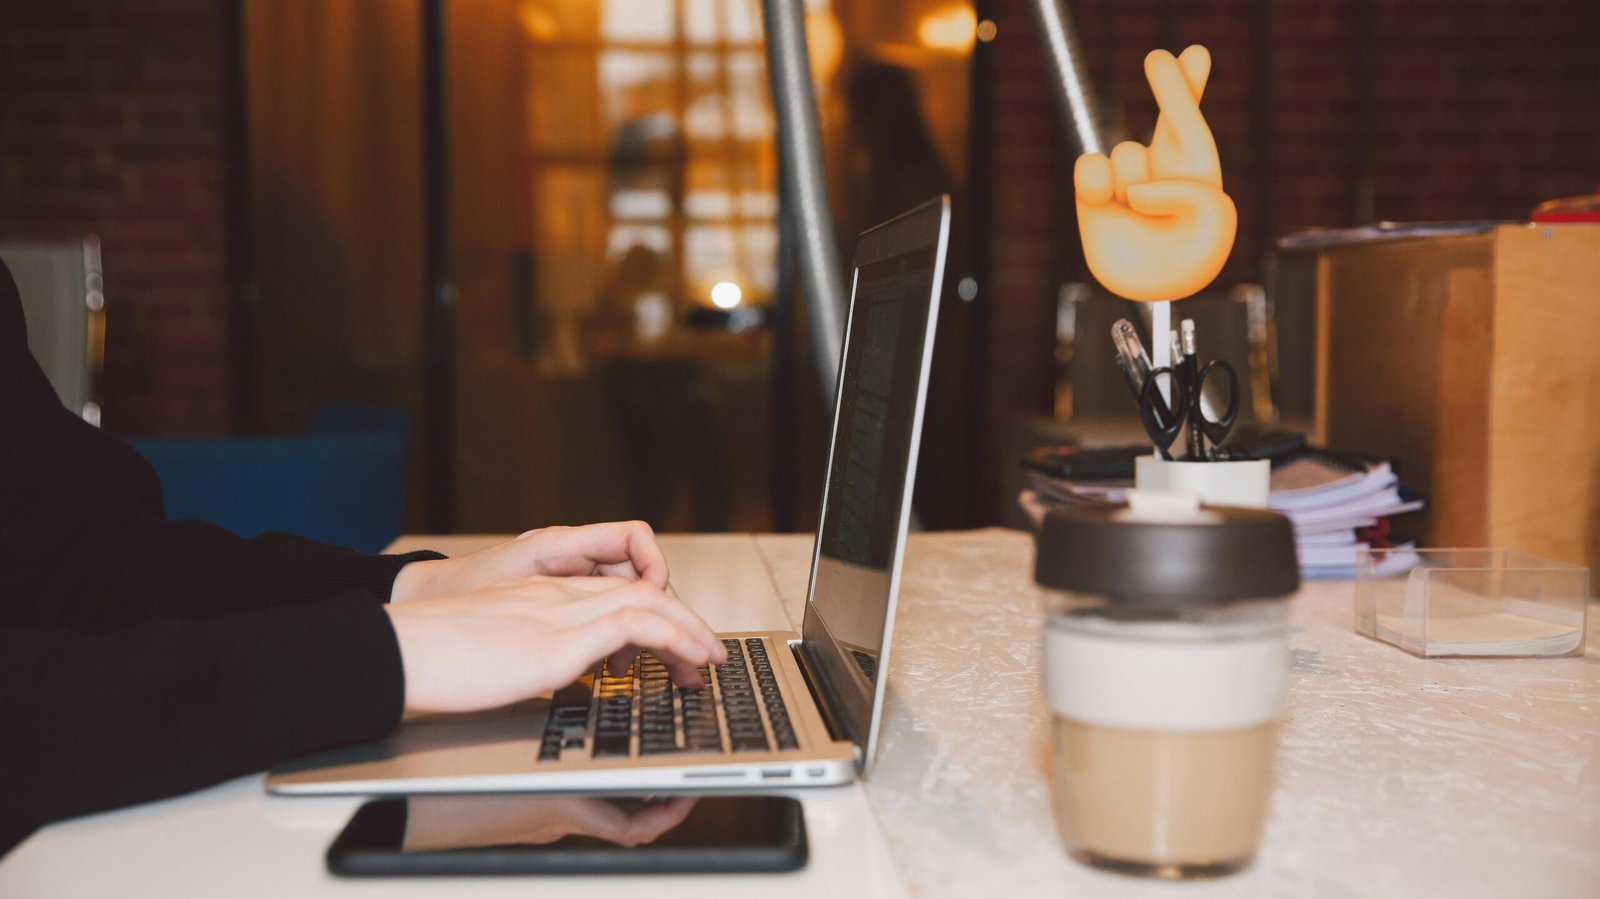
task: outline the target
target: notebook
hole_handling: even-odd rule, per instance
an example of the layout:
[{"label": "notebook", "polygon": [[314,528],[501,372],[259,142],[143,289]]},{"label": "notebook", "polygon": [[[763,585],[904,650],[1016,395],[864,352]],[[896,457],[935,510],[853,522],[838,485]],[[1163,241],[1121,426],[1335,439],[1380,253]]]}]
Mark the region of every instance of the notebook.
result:
[{"label": "notebook", "polygon": [[949,228],[949,197],[939,197],[864,233],[858,242],[821,510],[801,631],[720,634],[729,652],[728,664],[703,668],[708,687],[686,691],[671,684],[659,662],[645,654],[625,673],[602,667],[553,695],[481,714],[436,716],[408,721],[385,741],[326,752],[277,767],[267,778],[268,791],[281,794],[461,792],[544,790],[642,790],[815,786],[847,782],[865,771],[875,753]]}]

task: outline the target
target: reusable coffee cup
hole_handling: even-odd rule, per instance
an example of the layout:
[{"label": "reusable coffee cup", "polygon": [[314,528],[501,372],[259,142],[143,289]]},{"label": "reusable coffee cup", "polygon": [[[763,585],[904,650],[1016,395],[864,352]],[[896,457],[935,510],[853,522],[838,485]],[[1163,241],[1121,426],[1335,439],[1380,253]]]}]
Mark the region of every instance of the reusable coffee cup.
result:
[{"label": "reusable coffee cup", "polygon": [[1201,506],[1191,495],[1135,493],[1130,508],[1077,506],[1049,513],[1038,536],[1035,580],[1047,590],[1043,686],[1052,716],[1053,795],[1057,821],[1066,852],[1083,863],[1120,872],[1166,878],[1206,877],[1230,873],[1248,865],[1259,847],[1272,791],[1278,720],[1283,707],[1288,667],[1288,598],[1299,586],[1291,525],[1281,515],[1258,509]]}]

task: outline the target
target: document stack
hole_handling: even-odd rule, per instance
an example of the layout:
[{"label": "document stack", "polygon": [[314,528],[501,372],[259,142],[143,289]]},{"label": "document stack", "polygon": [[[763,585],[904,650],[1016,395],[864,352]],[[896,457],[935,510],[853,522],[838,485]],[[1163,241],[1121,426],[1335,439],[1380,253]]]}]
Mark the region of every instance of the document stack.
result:
[{"label": "document stack", "polygon": [[[1357,550],[1375,546],[1388,546],[1388,517],[1421,509],[1423,502],[1405,493],[1389,462],[1355,462],[1312,450],[1273,467],[1268,506],[1289,518],[1294,526],[1298,561],[1303,579],[1354,579]],[[1390,554],[1391,565],[1408,567],[1415,562],[1414,554]],[[1378,572],[1379,576],[1400,574],[1404,569]]]},{"label": "document stack", "polygon": [[[1391,544],[1388,540],[1390,517],[1421,509],[1424,502],[1405,491],[1389,462],[1355,458],[1306,447],[1273,461],[1268,507],[1288,517],[1294,527],[1298,562],[1303,580],[1351,579],[1355,578],[1357,550],[1370,547],[1409,548],[1410,544]],[[1133,485],[1130,479],[1069,479],[1037,470],[1029,470],[1029,486],[1042,506],[1057,507],[1074,503],[1121,503]],[[1412,553],[1392,553],[1386,557],[1393,569],[1376,572],[1380,577],[1401,574],[1416,562]]]}]

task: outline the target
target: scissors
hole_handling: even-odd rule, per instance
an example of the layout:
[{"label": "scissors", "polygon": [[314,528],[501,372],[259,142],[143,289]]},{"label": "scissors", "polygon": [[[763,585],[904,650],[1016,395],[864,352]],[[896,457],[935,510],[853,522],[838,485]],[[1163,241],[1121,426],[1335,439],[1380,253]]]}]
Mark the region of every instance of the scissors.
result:
[{"label": "scissors", "polygon": [[[1187,460],[1192,461],[1214,461],[1217,456],[1216,448],[1225,442],[1237,418],[1239,389],[1236,371],[1227,361],[1213,360],[1200,367],[1197,362],[1193,320],[1185,319],[1182,323],[1181,353],[1171,366],[1151,370],[1138,391],[1141,422],[1163,458],[1170,461],[1169,449],[1185,425],[1189,424]],[[1226,378],[1226,389],[1219,398],[1217,388],[1207,389],[1210,376],[1220,370]],[[1160,377],[1167,377],[1173,400],[1170,405],[1159,388]],[[1219,400],[1226,406],[1221,415],[1216,414]],[[1205,445],[1208,441],[1213,449],[1208,452]]]}]

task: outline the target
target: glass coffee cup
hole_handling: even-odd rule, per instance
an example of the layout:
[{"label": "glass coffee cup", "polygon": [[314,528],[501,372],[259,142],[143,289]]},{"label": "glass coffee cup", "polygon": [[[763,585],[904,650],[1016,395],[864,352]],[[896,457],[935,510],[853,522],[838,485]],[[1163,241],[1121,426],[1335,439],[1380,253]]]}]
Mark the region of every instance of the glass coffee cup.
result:
[{"label": "glass coffee cup", "polygon": [[1299,587],[1292,532],[1286,518],[1263,510],[1200,506],[1190,499],[1136,494],[1130,508],[1087,507],[1051,512],[1039,534],[1036,579],[1047,591],[1044,661],[1045,694],[1052,714],[1054,805],[1065,848],[1074,858],[1096,867],[1165,878],[1213,877],[1247,867],[1259,846],[1270,802],[1277,734],[1288,670],[1288,597]]}]

